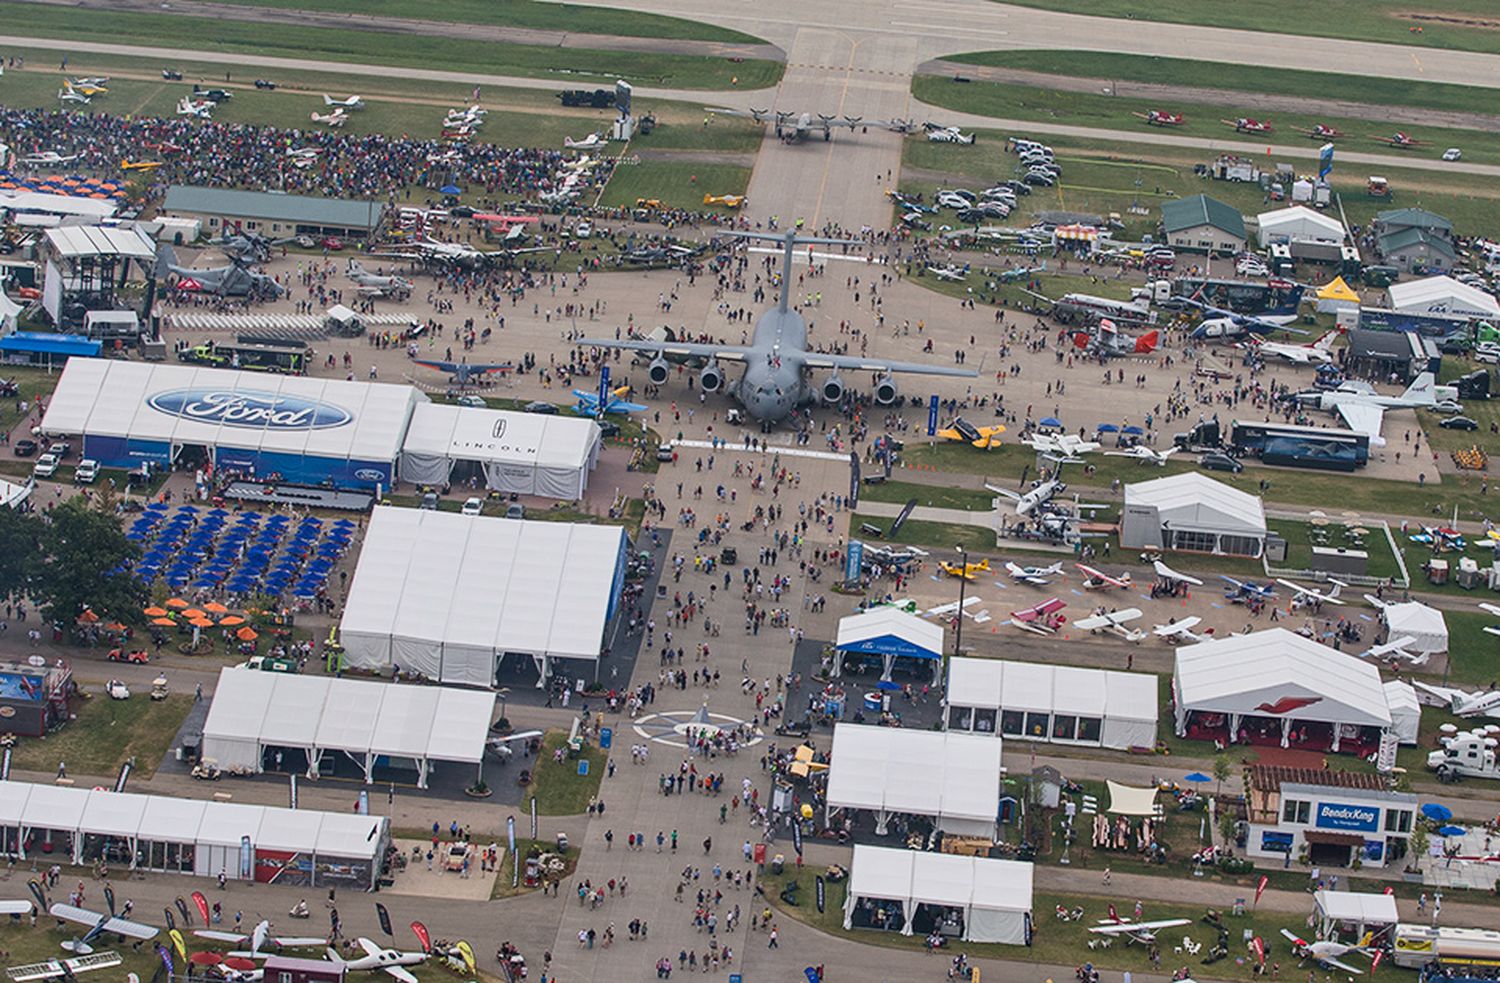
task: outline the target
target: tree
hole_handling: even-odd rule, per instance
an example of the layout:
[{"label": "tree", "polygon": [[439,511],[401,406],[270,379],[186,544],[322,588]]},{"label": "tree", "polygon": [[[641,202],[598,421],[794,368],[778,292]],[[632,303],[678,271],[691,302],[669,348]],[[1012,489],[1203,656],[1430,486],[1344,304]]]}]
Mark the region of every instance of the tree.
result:
[{"label": "tree", "polygon": [[49,524],[41,527],[40,552],[36,554],[30,590],[47,621],[70,627],[87,607],[102,616],[124,617],[142,607],[148,596],[146,586],[120,567],[139,555],[139,548],[126,537],[116,518],[89,509],[81,499],[74,499],[51,511]]},{"label": "tree", "polygon": [[28,595],[38,553],[41,524],[35,517],[13,509],[0,507],[0,594],[7,598],[20,598]]},{"label": "tree", "polygon": [[1217,783],[1216,795],[1222,793],[1222,784],[1230,778],[1232,773],[1230,763],[1225,753],[1220,753],[1215,756],[1213,767],[1213,776]]},{"label": "tree", "polygon": [[1406,870],[1416,871],[1419,867],[1420,858],[1427,854],[1429,845],[1429,835],[1424,824],[1418,821],[1409,839],[1409,857]]},{"label": "tree", "polygon": [[1222,842],[1227,848],[1236,842],[1237,825],[1238,819],[1236,813],[1228,809],[1219,812],[1218,827]]}]

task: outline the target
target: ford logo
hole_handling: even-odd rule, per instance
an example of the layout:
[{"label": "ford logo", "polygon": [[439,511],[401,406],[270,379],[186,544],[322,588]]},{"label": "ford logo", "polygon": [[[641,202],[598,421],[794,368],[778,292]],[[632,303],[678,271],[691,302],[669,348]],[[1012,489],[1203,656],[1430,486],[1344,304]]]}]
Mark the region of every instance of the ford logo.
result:
[{"label": "ford logo", "polygon": [[354,471],[354,477],[362,481],[377,482],[384,482],[386,479],[386,475],[383,471],[376,469],[365,468]]},{"label": "ford logo", "polygon": [[297,431],[328,429],[346,425],[354,419],[349,412],[335,405],[311,399],[262,391],[199,388],[164,391],[149,397],[146,403],[157,411],[187,420],[246,428]]}]

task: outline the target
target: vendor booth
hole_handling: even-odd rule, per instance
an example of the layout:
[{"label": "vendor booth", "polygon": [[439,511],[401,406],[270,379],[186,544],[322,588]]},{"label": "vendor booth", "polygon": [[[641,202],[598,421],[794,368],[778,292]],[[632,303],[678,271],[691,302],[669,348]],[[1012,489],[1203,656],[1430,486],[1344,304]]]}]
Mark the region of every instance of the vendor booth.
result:
[{"label": "vendor booth", "polygon": [[203,801],[149,795],[137,832],[135,868],[170,873],[193,873],[196,866],[197,833],[201,828],[208,803]]},{"label": "vendor booth", "polygon": [[1173,679],[1175,727],[1178,737],[1215,742],[1220,748],[1235,743],[1371,756],[1378,750],[1381,735],[1393,725],[1378,670],[1368,663],[1279,627],[1179,647]]},{"label": "vendor booth", "polygon": [[841,675],[844,657],[853,654],[879,658],[882,668],[880,679],[888,682],[898,659],[909,660],[930,668],[933,685],[939,682],[944,646],[944,632],[942,627],[894,607],[883,606],[842,618],[839,623],[835,646],[841,657],[834,660],[834,676]]},{"label": "vendor booth", "polygon": [[1317,937],[1321,939],[1347,939],[1353,941],[1361,940],[1367,932],[1378,936],[1393,930],[1400,919],[1394,894],[1320,890],[1314,893],[1314,912],[1317,923]]},{"label": "vendor booth", "polygon": [[826,821],[831,825],[835,814],[851,810],[865,810],[873,815],[876,835],[887,836],[893,819],[899,828],[910,828],[911,817],[921,817],[937,829],[950,834],[994,839],[1002,788],[1001,739],[985,735],[925,731],[841,723],[835,727],[829,763]]},{"label": "vendor booth", "polygon": [[1380,613],[1380,618],[1386,629],[1386,637],[1391,642],[1410,639],[1402,648],[1414,654],[1447,652],[1449,643],[1447,627],[1441,611],[1417,601],[1409,601],[1385,606]]},{"label": "vendor booth", "polygon": [[945,728],[951,732],[968,732],[1055,743],[1127,749],[1153,746],[1156,738],[1158,689],[1155,675],[1119,672],[1027,662],[957,657],[950,660],[945,706]]},{"label": "vendor booth", "polygon": [[912,935],[952,937],[963,941],[1030,945],[1033,867],[1028,863],[968,856],[856,845],[845,904],[845,929],[868,928]]},{"label": "vendor booth", "polygon": [[1411,684],[1400,680],[1393,680],[1385,683],[1383,687],[1388,707],[1392,720],[1391,730],[1401,744],[1412,745],[1418,743],[1420,726],[1421,708],[1415,689]]},{"label": "vendor booth", "polygon": [[442,486],[476,477],[486,488],[503,493],[540,496],[573,501],[584,497],[589,472],[597,463],[602,444],[601,430],[595,420],[567,415],[548,415],[431,403],[417,405],[403,443],[400,468],[402,480],[420,485]]},{"label": "vendor booth", "polygon": [[143,795],[96,790],[89,793],[78,825],[83,832],[79,858],[85,863],[128,867],[134,865],[139,828],[150,797]]}]

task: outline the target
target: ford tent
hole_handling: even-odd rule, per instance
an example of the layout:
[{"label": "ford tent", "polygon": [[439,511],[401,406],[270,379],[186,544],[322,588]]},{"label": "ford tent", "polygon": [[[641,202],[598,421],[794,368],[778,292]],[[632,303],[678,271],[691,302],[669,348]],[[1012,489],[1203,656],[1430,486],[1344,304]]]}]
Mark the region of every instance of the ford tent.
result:
[{"label": "ford tent", "polygon": [[882,679],[890,680],[896,657],[927,661],[932,665],[934,682],[938,681],[944,646],[944,632],[942,627],[893,607],[884,606],[841,618],[834,645],[839,652],[878,655],[883,663]]}]

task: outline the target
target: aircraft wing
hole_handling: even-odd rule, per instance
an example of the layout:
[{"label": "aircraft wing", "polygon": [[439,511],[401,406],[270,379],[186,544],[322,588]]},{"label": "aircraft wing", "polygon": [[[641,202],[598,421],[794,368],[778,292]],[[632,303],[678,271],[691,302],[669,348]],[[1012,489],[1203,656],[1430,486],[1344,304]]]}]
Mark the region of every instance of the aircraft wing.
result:
[{"label": "aircraft wing", "polygon": [[36,981],[56,979],[73,979],[75,974],[95,970],[112,968],[123,963],[119,953],[107,952],[60,960],[51,960],[8,968],[5,974],[12,983],[32,983]]},{"label": "aircraft wing", "polygon": [[247,941],[249,937],[240,933],[233,933],[214,930],[195,930],[193,934],[198,937],[209,939],[214,941],[237,944]]},{"label": "aircraft wing", "polygon": [[267,942],[274,946],[286,948],[300,948],[322,946],[328,945],[328,938],[311,937],[275,937],[267,939]]},{"label": "aircraft wing", "polygon": [[1151,922],[1126,922],[1096,926],[1088,929],[1089,932],[1108,935],[1127,934],[1135,934],[1191,924],[1190,919],[1167,919]]},{"label": "aircraft wing", "polygon": [[977,371],[929,364],[888,361],[852,356],[842,356],[819,353],[808,353],[804,358],[805,364],[812,368],[833,369],[876,372],[905,373],[965,377],[977,377]]},{"label": "aircraft wing", "polygon": [[28,913],[31,909],[33,905],[31,901],[19,900],[0,900],[0,915],[20,915]]},{"label": "aircraft wing", "polygon": [[418,978],[405,968],[398,966],[383,967],[386,973],[403,983],[419,983]]},{"label": "aircraft wing", "polygon": [[1320,962],[1336,969],[1355,975],[1363,975],[1363,971],[1339,960],[1332,957],[1324,956],[1326,957],[1314,957]]},{"label": "aircraft wing", "polygon": [[1153,566],[1157,575],[1169,580],[1182,582],[1197,586],[1203,586],[1203,582],[1199,579],[1178,573],[1159,560],[1155,560]]},{"label": "aircraft wing", "polygon": [[[103,928],[105,932],[117,934],[140,940],[148,940],[155,937],[160,931],[156,928],[117,917],[110,916],[104,923]],[[106,917],[100,913],[69,905],[57,903],[51,906],[49,913],[55,917],[94,928]]]},{"label": "aircraft wing", "polygon": [[593,339],[582,339],[579,344],[605,348],[638,351],[665,356],[675,356],[687,358],[717,359],[740,362],[746,361],[751,353],[751,349],[743,347],[668,341]]},{"label": "aircraft wing", "polygon": [[1380,437],[1384,408],[1369,403],[1341,401],[1335,404],[1335,410],[1350,429],[1374,438]]}]

